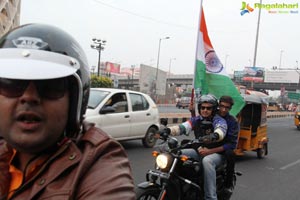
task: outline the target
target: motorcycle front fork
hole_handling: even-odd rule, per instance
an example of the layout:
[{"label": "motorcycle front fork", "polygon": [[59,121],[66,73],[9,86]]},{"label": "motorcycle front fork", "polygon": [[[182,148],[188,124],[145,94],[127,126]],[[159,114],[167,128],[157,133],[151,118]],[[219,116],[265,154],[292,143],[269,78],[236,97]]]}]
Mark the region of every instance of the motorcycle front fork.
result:
[{"label": "motorcycle front fork", "polygon": [[165,187],[166,189],[165,184],[163,184],[160,194],[158,198],[158,200],[164,200],[166,196],[166,191]]},{"label": "motorcycle front fork", "polygon": [[[165,180],[162,185],[161,191],[159,196],[158,200],[164,200],[166,196],[167,192],[166,190],[166,186],[168,183],[168,181],[165,182]],[[172,174],[174,170],[178,160],[178,158],[175,158],[169,171],[169,179]]]}]

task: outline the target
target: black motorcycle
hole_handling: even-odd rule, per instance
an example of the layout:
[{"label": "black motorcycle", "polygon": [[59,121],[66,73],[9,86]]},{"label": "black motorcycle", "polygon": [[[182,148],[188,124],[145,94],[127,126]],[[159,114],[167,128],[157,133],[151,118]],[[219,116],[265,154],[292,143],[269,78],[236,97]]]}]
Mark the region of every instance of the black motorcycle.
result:
[{"label": "black motorcycle", "polygon": [[[202,200],[204,196],[201,162],[202,164],[201,158],[196,149],[204,143],[201,139],[187,140],[183,140],[180,145],[177,139],[166,134],[161,134],[160,138],[164,141],[160,146],[161,147],[159,151],[153,151],[152,154],[156,159],[155,170],[149,170],[146,175],[146,182],[139,183],[136,189],[136,200]],[[219,200],[226,200],[230,199],[231,194],[226,193],[224,190],[224,182],[226,175],[226,163],[217,169],[217,194]],[[236,175],[242,175],[237,171],[234,176],[234,186],[236,181]]]}]

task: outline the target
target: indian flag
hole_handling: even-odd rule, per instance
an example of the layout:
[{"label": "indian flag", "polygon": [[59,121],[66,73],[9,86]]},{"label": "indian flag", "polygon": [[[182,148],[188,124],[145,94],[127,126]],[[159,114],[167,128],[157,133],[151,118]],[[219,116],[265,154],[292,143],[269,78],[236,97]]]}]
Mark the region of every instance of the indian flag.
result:
[{"label": "indian flag", "polygon": [[225,68],[220,61],[215,51],[214,50],[209,37],[208,34],[205,20],[202,6],[201,5],[200,18],[200,23],[197,42],[196,63],[195,62],[194,90],[196,95],[196,99],[200,95],[207,94],[209,93],[215,95],[218,99],[223,95],[231,96],[234,100],[234,105],[230,112],[232,115],[236,116],[240,111],[243,107],[245,103],[242,97],[232,81],[228,75]]}]

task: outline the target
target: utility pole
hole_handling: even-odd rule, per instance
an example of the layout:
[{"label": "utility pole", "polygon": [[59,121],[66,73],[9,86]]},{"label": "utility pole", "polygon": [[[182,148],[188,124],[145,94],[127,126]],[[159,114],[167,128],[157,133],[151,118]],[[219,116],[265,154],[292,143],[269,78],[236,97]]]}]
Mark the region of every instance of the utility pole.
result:
[{"label": "utility pole", "polygon": [[132,88],[133,90],[133,85],[134,87],[133,82],[134,73],[135,65],[131,65],[132,76],[131,80],[132,82],[131,86],[132,84]]},{"label": "utility pole", "polygon": [[100,67],[101,62],[100,61],[101,55],[101,51],[105,50],[104,49],[104,45],[106,44],[106,40],[96,39],[98,38],[94,38],[91,40],[95,43],[93,44],[91,44],[91,48],[92,48],[98,51],[98,69],[97,76],[99,77],[101,75],[100,70],[101,70]]},{"label": "utility pole", "polygon": [[158,83],[158,75],[159,65],[160,51],[161,41],[163,40],[170,39],[170,37],[166,36],[168,37],[162,38],[160,38],[159,41],[158,51],[157,62],[156,76],[155,79],[155,90],[154,94],[157,101],[157,91],[158,87],[157,89]]},{"label": "utility pole", "polygon": [[[253,67],[256,67],[256,59],[257,53],[258,43],[259,33],[260,21],[261,11],[261,7],[259,7],[258,21],[257,24],[256,36],[255,45],[254,56],[253,63]],[[253,89],[254,87],[254,83],[252,79],[251,84],[251,88]],[[262,4],[262,0],[260,0],[260,5]]]},{"label": "utility pole", "polygon": [[282,59],[282,55],[284,51],[282,49],[280,52],[280,58],[279,65],[279,69],[281,69]]}]

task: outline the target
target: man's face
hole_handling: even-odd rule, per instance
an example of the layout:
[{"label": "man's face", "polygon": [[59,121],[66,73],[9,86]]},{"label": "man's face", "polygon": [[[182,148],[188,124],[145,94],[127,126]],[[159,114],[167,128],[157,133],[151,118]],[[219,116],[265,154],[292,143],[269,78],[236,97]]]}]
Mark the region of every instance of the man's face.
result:
[{"label": "man's face", "polygon": [[199,109],[200,109],[200,115],[205,118],[210,117],[212,115],[212,111],[213,107],[212,104],[208,103],[202,103]]},{"label": "man's face", "polygon": [[[69,99],[69,95],[67,91],[62,92],[62,97],[51,99],[41,96],[37,89],[36,85],[37,83],[30,81],[24,92],[19,97],[9,97],[10,91],[0,85],[0,135],[11,145],[19,151],[32,154],[36,154],[52,146],[57,143],[65,128],[68,119]],[[47,95],[56,95],[49,90],[47,90]]]},{"label": "man's face", "polygon": [[229,103],[224,102],[220,102],[219,105],[219,115],[223,117],[225,117],[227,115],[231,108],[231,104]]}]

